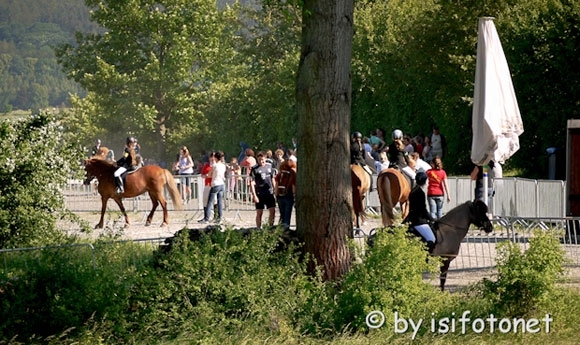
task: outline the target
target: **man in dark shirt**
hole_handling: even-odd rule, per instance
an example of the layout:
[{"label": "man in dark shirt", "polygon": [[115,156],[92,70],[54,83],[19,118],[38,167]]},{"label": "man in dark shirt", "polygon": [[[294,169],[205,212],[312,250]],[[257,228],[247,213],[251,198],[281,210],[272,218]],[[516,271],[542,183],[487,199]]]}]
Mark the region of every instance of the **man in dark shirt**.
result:
[{"label": "man in dark shirt", "polygon": [[275,186],[275,175],[274,170],[271,166],[266,164],[266,156],[264,152],[259,152],[257,156],[257,165],[251,168],[250,173],[250,189],[256,209],[256,227],[261,228],[263,209],[267,208],[269,213],[268,220],[268,224],[272,227],[274,222],[276,201],[274,194]]}]

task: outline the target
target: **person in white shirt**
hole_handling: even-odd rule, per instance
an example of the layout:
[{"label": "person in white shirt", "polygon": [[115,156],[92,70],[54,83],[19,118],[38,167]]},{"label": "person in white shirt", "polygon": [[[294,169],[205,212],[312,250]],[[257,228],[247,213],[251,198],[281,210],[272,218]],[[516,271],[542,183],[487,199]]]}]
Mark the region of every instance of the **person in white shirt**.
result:
[{"label": "person in white shirt", "polygon": [[186,146],[182,146],[180,150],[179,160],[177,165],[178,173],[181,177],[180,185],[181,189],[181,194],[184,204],[188,203],[190,199],[191,193],[190,185],[191,181],[190,179],[190,175],[193,175],[193,168],[194,164],[189,151]]},{"label": "person in white shirt", "polygon": [[388,169],[389,167],[390,162],[389,161],[386,152],[382,151],[379,155],[379,160],[377,161],[375,161],[375,166],[378,174],[379,173],[384,169]]},{"label": "person in white shirt", "polygon": [[439,156],[442,160],[446,156],[447,152],[447,144],[446,139],[444,135],[440,133],[438,126],[434,125],[433,128],[433,132],[430,138],[431,140],[431,152],[432,158]]},{"label": "person in white shirt", "polygon": [[206,206],[204,218],[199,223],[208,223],[210,219],[210,209],[214,202],[214,199],[217,195],[217,204],[218,208],[217,213],[216,223],[220,223],[222,221],[223,209],[223,202],[225,187],[225,176],[227,168],[224,162],[224,154],[221,150],[214,153],[215,162],[209,174],[212,178],[210,193],[208,198],[208,202]]},{"label": "person in white shirt", "polygon": [[419,153],[415,152],[414,152],[410,154],[410,158],[414,160],[415,162],[415,171],[417,172],[421,171],[426,172],[431,169],[432,169],[431,165],[422,159],[420,157]]}]

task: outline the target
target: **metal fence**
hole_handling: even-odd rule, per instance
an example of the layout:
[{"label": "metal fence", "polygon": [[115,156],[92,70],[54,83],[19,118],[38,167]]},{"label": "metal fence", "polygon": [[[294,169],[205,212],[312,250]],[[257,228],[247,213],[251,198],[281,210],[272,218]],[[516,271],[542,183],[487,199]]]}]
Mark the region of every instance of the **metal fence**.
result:
[{"label": "metal fence", "polygon": [[[542,180],[534,180],[519,178],[495,179],[490,186],[495,190],[495,195],[490,201],[490,208],[496,230],[490,234],[474,231],[470,232],[463,242],[458,256],[451,266],[452,270],[491,268],[495,267],[496,245],[501,242],[512,241],[521,245],[523,249],[527,248],[534,229],[555,232],[561,240],[562,246],[572,265],[580,266],[580,218],[565,217],[565,199],[566,185],[564,181]],[[63,253],[72,253],[89,252],[93,265],[97,263],[95,252],[105,247],[97,248],[88,244],[70,246],[0,250],[0,261],[4,263],[3,270],[9,270],[8,263],[19,262],[18,267],[25,269],[32,260],[39,260],[44,252],[56,250]],[[90,212],[99,213],[101,200],[94,185],[84,186],[81,181],[71,180],[64,190],[67,208],[76,213]],[[254,211],[254,205],[248,192],[247,175],[237,180],[227,179],[224,208],[230,211]],[[451,203],[444,203],[444,213],[465,201],[474,199],[475,183],[468,178],[462,177],[449,177],[448,181],[451,194]],[[199,211],[203,209],[203,200],[204,180],[200,175],[190,176],[190,195],[184,195],[182,199],[189,200],[184,206],[186,211]],[[144,244],[154,250],[164,238],[117,242],[108,245],[134,243],[136,250],[128,249],[127,265],[139,265],[146,261],[140,249]],[[134,198],[124,200],[127,210],[146,213],[150,210],[151,202],[147,194]],[[368,194],[367,205],[370,210],[378,211],[380,205],[376,191]],[[118,211],[116,204],[108,203],[111,210]],[[175,176],[178,187],[182,180],[180,176]]]},{"label": "metal fence", "polygon": [[[566,181],[542,180],[536,180],[520,178],[505,178],[492,180],[491,187],[496,192],[489,202],[491,215],[503,217],[540,218],[565,218]],[[94,185],[84,186],[81,181],[71,180],[64,190],[67,208],[74,212],[82,212],[87,211],[94,212],[100,209],[100,198]],[[228,210],[254,210],[254,205],[248,190],[247,176],[243,176],[236,180],[227,179],[224,208]],[[444,203],[443,213],[469,200],[474,200],[475,181],[467,177],[448,177],[448,182],[451,195],[451,203]],[[184,206],[184,210],[203,210],[203,201],[204,179],[199,175],[190,176],[190,195],[182,195],[183,199],[189,201]],[[128,210],[146,212],[150,210],[151,204],[149,197],[145,194],[139,197],[125,200],[125,205]],[[367,206],[374,209],[380,209],[380,202],[375,189],[367,195]],[[179,188],[182,180],[180,176],[174,176]],[[113,202],[110,207],[117,207]]]}]

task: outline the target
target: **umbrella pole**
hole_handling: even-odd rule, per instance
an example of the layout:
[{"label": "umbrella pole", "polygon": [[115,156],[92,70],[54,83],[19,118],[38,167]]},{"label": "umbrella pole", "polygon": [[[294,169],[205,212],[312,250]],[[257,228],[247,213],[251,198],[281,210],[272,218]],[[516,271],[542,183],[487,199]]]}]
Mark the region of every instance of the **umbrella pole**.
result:
[{"label": "umbrella pole", "polygon": [[483,170],[484,168],[483,177],[483,200],[485,204],[489,207],[488,200],[488,172],[486,171],[487,169],[486,167],[482,167]]}]

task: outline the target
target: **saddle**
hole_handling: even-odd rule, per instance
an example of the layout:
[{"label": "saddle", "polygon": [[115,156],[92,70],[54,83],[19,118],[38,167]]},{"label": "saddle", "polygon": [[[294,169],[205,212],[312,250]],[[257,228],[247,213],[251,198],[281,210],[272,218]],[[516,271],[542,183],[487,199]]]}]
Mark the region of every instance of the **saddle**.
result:
[{"label": "saddle", "polygon": [[122,172],[121,176],[120,176],[123,181],[124,185],[126,182],[126,177],[131,174],[135,173],[137,171],[141,168],[141,166],[137,166],[133,169],[128,170],[123,173]]},{"label": "saddle", "polygon": [[397,163],[391,162],[389,166],[389,167],[398,171],[404,176],[408,183],[411,189],[414,187],[415,181],[406,173],[401,169]]}]

